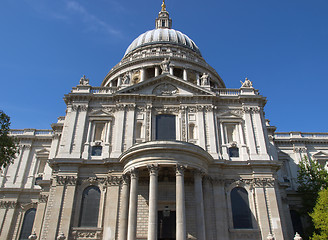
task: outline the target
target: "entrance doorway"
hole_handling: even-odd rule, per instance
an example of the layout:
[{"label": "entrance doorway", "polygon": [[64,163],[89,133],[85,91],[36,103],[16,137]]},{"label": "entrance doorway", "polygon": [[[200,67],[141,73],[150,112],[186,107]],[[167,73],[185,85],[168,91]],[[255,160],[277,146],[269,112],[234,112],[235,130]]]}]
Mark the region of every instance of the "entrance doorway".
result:
[{"label": "entrance doorway", "polygon": [[158,211],[158,240],[175,240],[176,238],[176,213],[175,211],[165,210],[163,211]]}]

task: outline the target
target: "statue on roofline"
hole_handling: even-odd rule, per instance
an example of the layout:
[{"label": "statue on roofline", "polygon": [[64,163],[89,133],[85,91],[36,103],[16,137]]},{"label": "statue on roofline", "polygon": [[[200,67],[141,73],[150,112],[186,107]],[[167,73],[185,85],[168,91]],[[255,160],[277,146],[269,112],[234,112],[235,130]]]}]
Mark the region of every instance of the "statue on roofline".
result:
[{"label": "statue on roofline", "polygon": [[244,82],[240,81],[242,85],[241,87],[246,88],[253,88],[252,83],[248,78],[247,79],[246,77]]},{"label": "statue on roofline", "polygon": [[85,77],[87,76],[84,75],[83,76],[80,80],[79,84],[85,86],[85,85],[89,85],[89,79]]}]

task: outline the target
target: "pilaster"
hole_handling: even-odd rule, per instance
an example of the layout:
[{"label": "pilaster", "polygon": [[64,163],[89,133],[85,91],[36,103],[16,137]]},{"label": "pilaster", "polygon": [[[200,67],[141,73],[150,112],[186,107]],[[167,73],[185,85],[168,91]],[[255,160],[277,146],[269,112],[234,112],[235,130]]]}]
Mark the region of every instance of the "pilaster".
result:
[{"label": "pilaster", "polygon": [[217,132],[215,121],[214,108],[213,106],[207,106],[206,109],[205,113],[206,115],[206,124],[208,129],[207,133],[209,136],[208,135],[209,143],[208,141],[209,147],[209,153],[214,157],[218,156],[217,155]]},{"label": "pilaster", "polygon": [[124,147],[124,151],[125,150],[129,148],[133,145],[133,140],[135,124],[135,106],[133,105],[127,107],[126,120],[125,128],[126,128]]},{"label": "pilaster", "polygon": [[42,226],[45,215],[46,207],[47,207],[48,195],[42,194],[42,192],[39,196],[39,199],[36,212],[34,223],[32,228],[35,232],[38,237],[41,236]]},{"label": "pilaster", "polygon": [[63,198],[62,210],[62,214],[60,216],[60,226],[58,232],[63,233],[64,233],[65,236],[69,236],[71,223],[72,217],[73,208],[75,196],[76,188],[77,176],[68,176],[70,177],[66,177],[65,182],[66,187]]},{"label": "pilaster", "polygon": [[217,237],[218,240],[224,240],[229,239],[229,235],[228,228],[229,230],[228,221],[226,195],[224,185],[224,181],[222,180],[215,180],[213,183],[214,206],[215,212],[215,219],[216,226],[215,224],[216,229]]},{"label": "pilaster", "polygon": [[15,201],[1,201],[0,204],[0,209],[4,209],[6,211],[1,211],[2,213],[5,212],[1,229],[0,234],[0,239],[7,240],[11,240],[10,232],[13,224],[13,220],[17,204],[17,202]]},{"label": "pilaster", "polygon": [[205,225],[204,206],[203,194],[202,181],[203,174],[201,171],[197,170],[195,171],[194,172],[194,194],[196,206],[196,214],[197,234],[197,240],[206,240]]},{"label": "pilaster", "polygon": [[124,106],[120,106],[117,110],[115,114],[115,124],[113,134],[113,157],[118,157],[121,153],[123,149],[123,145],[125,128],[125,115],[126,113],[125,108]]},{"label": "pilaster", "polygon": [[59,153],[61,157],[68,156],[71,152],[72,145],[74,140],[74,131],[76,126],[78,114],[78,106],[76,105],[69,105],[67,109],[67,113],[63,129],[63,136],[61,140]]},{"label": "pilaster", "polygon": [[251,111],[248,107],[244,107],[243,112],[244,110],[244,116],[246,132],[247,141],[249,149],[251,160],[255,155],[255,159],[257,156],[257,148],[256,141],[254,133],[252,116],[251,115]]},{"label": "pilaster", "polygon": [[116,209],[118,209],[119,199],[119,193],[120,187],[121,179],[122,178],[114,176],[116,177],[110,177],[108,180],[108,184],[106,188],[106,193],[104,208],[104,212],[103,233],[103,239],[114,240],[116,235],[116,234],[118,219],[117,213]]},{"label": "pilaster", "polygon": [[[269,209],[267,196],[264,179],[256,179],[254,184],[255,190],[255,197],[257,206],[257,210],[258,222],[261,232],[262,239],[267,239],[265,238],[269,235],[268,234],[272,233],[272,228],[269,213]],[[279,239],[284,239],[282,238],[276,238]]]},{"label": "pilaster", "polygon": [[78,111],[79,111],[78,116],[77,123],[74,130],[74,147],[72,147],[72,157],[76,158],[80,158],[80,157],[82,150],[82,146],[84,138],[84,133],[86,121],[87,117],[88,107],[87,103],[84,103],[84,105],[80,105]]},{"label": "pilaster", "polygon": [[199,143],[200,147],[202,147],[205,151],[206,149],[206,134],[204,115],[203,107],[201,106],[197,106],[197,122],[199,127],[198,128],[199,134],[198,132],[199,139]]}]

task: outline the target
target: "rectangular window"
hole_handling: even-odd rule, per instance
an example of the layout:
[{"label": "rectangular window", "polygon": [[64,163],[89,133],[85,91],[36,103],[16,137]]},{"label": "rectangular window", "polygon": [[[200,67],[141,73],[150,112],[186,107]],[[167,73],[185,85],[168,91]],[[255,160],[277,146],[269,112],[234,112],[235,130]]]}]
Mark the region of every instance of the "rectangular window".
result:
[{"label": "rectangular window", "polygon": [[164,114],[160,115],[157,115],[156,118],[156,140],[176,140],[176,119],[175,115],[169,115]]}]

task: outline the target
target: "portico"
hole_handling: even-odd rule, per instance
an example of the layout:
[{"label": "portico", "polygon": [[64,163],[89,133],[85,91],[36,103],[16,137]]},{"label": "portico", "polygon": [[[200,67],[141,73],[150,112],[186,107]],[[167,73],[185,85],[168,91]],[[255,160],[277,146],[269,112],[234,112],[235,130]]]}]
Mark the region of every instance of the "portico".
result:
[{"label": "portico", "polygon": [[[194,194],[196,203],[197,225],[197,239],[205,239],[205,223],[203,197],[202,180],[203,174],[207,172],[207,165],[211,160],[211,156],[199,147],[189,143],[173,141],[155,141],[133,146],[126,154],[121,157],[121,161],[125,163],[126,168],[124,172],[125,176],[130,176],[130,191],[124,191],[121,199],[129,199],[128,216],[128,225],[120,228],[127,228],[127,237],[122,236],[121,239],[133,240],[137,238],[138,200],[138,190],[139,182],[148,183],[148,232],[147,239],[152,240],[158,239],[158,225],[159,187],[159,183],[163,183],[171,181],[175,178],[175,200],[173,203],[174,209],[166,209],[166,211],[175,210],[176,217],[175,222],[175,227],[176,233],[174,239],[183,240],[187,238],[187,232],[186,227],[187,223],[186,218],[185,178],[194,184]],[[147,158],[148,151],[152,151],[152,155],[153,159]],[[187,171],[187,177],[184,175]],[[161,190],[165,191],[163,186]]]}]

